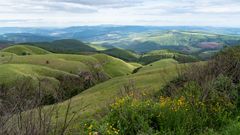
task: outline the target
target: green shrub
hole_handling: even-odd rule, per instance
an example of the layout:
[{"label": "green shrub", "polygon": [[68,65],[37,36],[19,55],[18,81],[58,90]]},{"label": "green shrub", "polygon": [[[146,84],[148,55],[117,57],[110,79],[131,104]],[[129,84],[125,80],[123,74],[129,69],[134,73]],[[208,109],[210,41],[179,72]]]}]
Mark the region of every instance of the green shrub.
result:
[{"label": "green shrub", "polygon": [[[85,130],[91,133],[98,132],[102,134],[119,134],[123,135],[142,134],[178,134],[182,135],[203,133],[206,129],[211,128],[217,128],[215,123],[219,123],[219,126],[227,122],[227,118],[225,114],[229,114],[223,109],[218,109],[218,106],[212,106],[200,101],[199,98],[192,99],[193,96],[186,97],[182,96],[176,98],[166,97],[160,97],[159,101],[147,100],[137,100],[130,96],[117,100],[110,108],[110,111],[107,115],[102,121],[97,124],[93,124],[92,130]],[[217,108],[217,110],[212,110],[212,108]],[[214,118],[212,115],[214,112]],[[190,87],[189,85],[185,88]]]},{"label": "green shrub", "polygon": [[220,75],[212,81],[207,89],[203,87],[196,82],[192,81],[184,83],[185,84],[175,90],[170,95],[161,95],[157,98],[137,98],[131,94],[125,97],[119,99],[111,105],[109,113],[100,122],[92,124],[94,128],[91,131],[87,130],[85,131],[92,133],[97,132],[103,134],[119,134],[123,135],[142,134],[177,134],[188,135],[204,133],[209,129],[217,130],[228,124],[237,113],[237,107],[239,103],[238,94],[239,89],[238,85],[234,84],[230,78],[222,75]]},{"label": "green shrub", "polygon": [[[240,101],[239,94],[240,96],[239,66],[240,68],[239,59],[239,53],[231,49],[232,53],[222,52],[211,61],[207,63],[195,65],[188,68],[186,72],[182,74],[180,72],[180,77],[172,81],[164,88],[157,93],[151,98],[136,98],[135,96],[129,95],[123,98],[118,99],[115,103],[111,105],[109,113],[99,122],[93,122],[92,127],[90,126],[93,130],[87,130],[86,133],[115,134],[127,135],[144,134],[158,134],[171,135],[175,134],[180,135],[207,134],[239,134],[239,122],[232,124],[232,120],[236,118],[239,114]],[[222,129],[227,125],[229,125],[223,133]]]}]

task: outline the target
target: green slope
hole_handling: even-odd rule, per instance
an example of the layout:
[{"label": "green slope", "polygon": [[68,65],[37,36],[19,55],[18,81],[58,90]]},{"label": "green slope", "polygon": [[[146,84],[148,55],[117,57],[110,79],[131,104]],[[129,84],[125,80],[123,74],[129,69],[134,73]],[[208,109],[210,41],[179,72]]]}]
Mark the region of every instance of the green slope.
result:
[{"label": "green slope", "polygon": [[45,66],[51,68],[68,72],[70,73],[71,72],[76,74],[81,71],[89,71],[88,67],[83,63],[81,62],[74,61],[70,61],[59,58],[55,55],[54,54],[52,55],[39,55],[25,56],[21,56],[13,57],[13,59],[8,63],[15,64],[29,64]]},{"label": "green slope", "polygon": [[[124,76],[133,72],[134,66],[121,60],[104,54],[88,55],[81,55],[59,54],[31,55],[23,56],[13,55],[10,53],[2,52],[5,56],[1,58],[0,71],[0,85],[5,85],[10,88],[18,85],[18,81],[27,81],[29,80],[28,84],[32,87],[34,87],[30,89],[37,90],[34,88],[37,88],[39,83],[45,83],[40,87],[43,91],[44,97],[43,96],[44,103],[49,104],[54,103],[56,98],[56,90],[59,90],[60,85],[66,85],[67,88],[60,89],[65,93],[66,98],[70,98],[75,95],[94,85],[107,80],[107,79],[116,77],[120,76]],[[69,86],[65,84],[70,79],[74,79],[74,81],[68,82]],[[86,77],[90,76],[89,79]],[[84,79],[88,79],[87,81]],[[48,97],[50,98],[48,101]]]},{"label": "green slope", "polygon": [[115,48],[111,49],[110,49],[103,51],[102,52],[106,54],[110,55],[114,57],[119,58],[126,61],[137,61],[140,56],[137,54],[133,52],[127,50]]},{"label": "green slope", "polygon": [[121,76],[123,75],[130,74],[135,67],[121,60],[104,54],[88,55],[80,55],[60,54],[47,54],[45,55],[39,55],[19,56],[14,56],[10,59],[12,60],[7,63],[16,64],[29,64],[45,66],[51,68],[58,70],[60,70],[71,73],[78,74],[82,72],[92,71],[92,69],[96,69],[101,70],[105,72],[111,77]]},{"label": "green slope", "polygon": [[[164,68],[156,70],[152,70],[147,72],[133,74],[128,76],[125,76],[114,78],[103,83],[97,85],[89,89],[88,89],[76,96],[71,99],[71,111],[74,112],[78,112],[81,118],[85,119],[89,116],[98,115],[98,112],[105,107],[118,96],[120,89],[125,85],[130,83],[128,82],[133,82],[138,91],[153,91],[158,90],[162,87],[170,80],[177,76],[177,71],[175,66],[172,67]],[[60,107],[60,117],[63,117],[63,115],[66,109],[68,102],[69,101],[65,101],[65,102],[57,104],[58,107]],[[84,110],[80,110],[83,106],[87,106]]]},{"label": "green slope", "polygon": [[142,65],[142,64],[135,62],[130,62],[128,63],[132,65],[136,68],[143,66]]},{"label": "green slope", "polygon": [[27,43],[30,45],[40,47],[52,52],[59,53],[73,53],[90,52],[94,52],[97,50],[92,47],[91,47],[80,41],[71,39],[65,39],[61,40],[57,40],[52,42],[47,42],[31,43]]},{"label": "green slope", "polygon": [[164,59],[172,58],[181,63],[185,63],[198,61],[199,60],[195,57],[191,55],[188,55],[173,51],[167,50],[157,50],[153,51],[146,53],[140,57],[139,62],[140,62],[144,64],[148,64],[159,60]]},{"label": "green slope", "polygon": [[16,55],[17,54],[8,52],[0,51],[0,57],[5,58],[3,57],[16,56]]},{"label": "green slope", "polygon": [[102,64],[104,71],[108,74],[113,77],[121,76],[131,74],[132,72],[136,67],[128,63],[127,63],[124,61],[110,56],[101,54],[94,54],[96,55],[91,55],[95,58]]},{"label": "green slope", "polygon": [[147,72],[152,70],[156,70],[164,68],[176,66],[178,63],[176,60],[172,59],[164,59],[157,61],[144,66],[140,69],[139,68],[138,72]]},{"label": "green slope", "polygon": [[38,55],[36,54],[40,55],[45,54],[50,54],[50,52],[40,48],[32,46],[26,45],[13,45],[15,46],[11,46],[0,51],[5,52],[7,52],[12,53],[18,55]]},{"label": "green slope", "polygon": [[137,62],[145,65],[162,59],[167,59],[172,58],[181,63],[195,62],[199,59],[192,55],[189,55],[175,51],[167,50],[156,50],[152,51],[142,54],[138,54],[131,51],[126,50],[117,48],[112,48],[114,49],[109,49],[101,52],[107,54],[120,59],[125,60],[123,61]]},{"label": "green slope", "polygon": [[89,44],[89,46],[97,50],[98,51],[108,50],[107,49],[107,48],[101,45],[91,44]]},{"label": "green slope", "polygon": [[16,81],[19,80],[26,78],[31,78],[32,81],[36,83],[37,81],[38,83],[38,79],[46,79],[48,80],[50,85],[53,86],[57,86],[58,82],[59,82],[56,78],[60,77],[61,76],[75,76],[75,77],[77,76],[63,71],[53,69],[42,66],[38,66],[29,64],[3,64],[1,65],[0,66],[0,80],[1,84],[5,84],[10,85]]}]

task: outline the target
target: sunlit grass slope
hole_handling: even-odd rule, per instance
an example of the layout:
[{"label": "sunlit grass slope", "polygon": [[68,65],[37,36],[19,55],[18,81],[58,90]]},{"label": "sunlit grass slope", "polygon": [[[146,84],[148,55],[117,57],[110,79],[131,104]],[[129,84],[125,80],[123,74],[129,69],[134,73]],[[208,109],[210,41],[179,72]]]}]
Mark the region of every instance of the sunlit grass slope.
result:
[{"label": "sunlit grass slope", "polygon": [[0,80],[1,84],[4,84],[11,85],[15,83],[15,81],[19,81],[28,78],[33,81],[38,82],[38,79],[44,79],[49,81],[49,84],[53,85],[57,85],[58,84],[58,80],[55,78],[62,76],[76,76],[74,75],[63,71],[52,69],[47,67],[34,65],[26,64],[3,64],[1,65],[0,66]]},{"label": "sunlit grass slope", "polygon": [[[110,104],[109,103],[115,99],[118,95],[120,90],[125,85],[130,83],[128,82],[132,82],[139,91],[149,91],[154,92],[152,91],[158,90],[162,87],[170,80],[177,76],[177,70],[176,66],[170,66],[172,67],[157,69],[159,70],[151,70],[147,72],[138,73],[127,76],[125,76],[114,78],[103,83],[97,85],[89,89],[88,89],[76,96],[71,99],[71,103],[72,109],[71,111],[79,113],[81,118],[85,118],[89,116],[97,115],[98,111],[99,111]],[[57,104],[60,108],[60,111],[62,115],[63,115],[69,101],[65,101],[65,102]],[[80,110],[83,106],[87,106],[84,110]]]},{"label": "sunlit grass slope", "polygon": [[81,72],[90,71],[94,68],[97,68],[105,72],[110,76],[108,77],[113,77],[125,75],[132,73],[132,71],[135,67],[130,64],[125,62],[121,60],[104,54],[86,55],[80,55],[60,54],[46,54],[44,55],[36,55],[18,56],[6,57],[3,59],[9,59],[11,60],[7,62],[10,64],[27,64],[38,65],[48,67],[54,69],[63,71],[75,74],[79,74]]},{"label": "sunlit grass slope", "polygon": [[178,52],[167,50],[156,50],[149,52],[141,56],[141,59],[140,57],[139,61],[144,64],[148,64],[162,59],[166,59],[170,58],[174,59],[179,62],[181,63],[185,63],[198,61],[199,60],[195,57],[190,55],[183,54]]},{"label": "sunlit grass slope", "polygon": [[131,74],[132,72],[136,67],[128,63],[127,63],[124,61],[117,58],[112,57],[107,55],[101,54],[97,54],[95,55],[91,55],[95,58],[102,64],[104,71],[108,74],[113,77],[125,75]]},{"label": "sunlit grass slope", "polygon": [[163,59],[158,61],[157,61],[144,66],[140,69],[139,70],[138,72],[147,72],[153,70],[165,68],[175,66],[179,63],[175,60],[173,59]]},{"label": "sunlit grass slope", "polygon": [[137,61],[140,56],[137,54],[133,52],[126,50],[115,48],[111,49],[110,49],[103,51],[103,53],[113,56],[117,58],[119,58],[126,61]]},{"label": "sunlit grass slope", "polygon": [[37,55],[44,54],[49,54],[50,52],[40,48],[32,46],[26,45],[13,45],[15,46],[11,46],[0,51],[12,53],[18,55],[34,55],[39,54]]}]

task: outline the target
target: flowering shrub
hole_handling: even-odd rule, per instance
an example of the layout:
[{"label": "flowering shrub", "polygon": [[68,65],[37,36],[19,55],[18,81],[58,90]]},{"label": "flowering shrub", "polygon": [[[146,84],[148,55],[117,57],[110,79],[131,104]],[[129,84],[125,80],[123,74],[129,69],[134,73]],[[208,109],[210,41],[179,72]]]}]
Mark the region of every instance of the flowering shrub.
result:
[{"label": "flowering shrub", "polygon": [[86,126],[86,131],[90,134],[99,133],[109,135],[118,135],[116,134],[124,135],[147,134],[176,134],[189,135],[203,133],[209,129],[218,129],[229,122],[232,117],[236,114],[239,103],[238,92],[240,87],[232,82],[230,78],[220,75],[208,86],[207,93],[197,82],[189,82],[185,84],[180,88],[174,91],[174,93],[169,96],[163,94],[158,97],[146,98],[143,96],[149,96],[144,93],[142,94],[141,98],[135,96],[133,92],[124,97],[117,99],[114,103],[110,105],[110,110],[103,120],[92,126],[91,125]]},{"label": "flowering shrub", "polygon": [[143,100],[145,101],[136,100],[131,97],[127,96],[118,100],[113,104],[111,105],[111,109],[109,113],[102,122],[98,123],[97,125],[93,126],[95,124],[89,124],[86,126],[86,130],[89,134],[93,134],[97,132],[108,135],[117,134],[123,134],[121,135],[130,134],[138,134],[145,133],[149,134],[160,133],[167,134],[167,133],[171,134],[176,133],[181,134],[190,133],[197,130],[201,129],[202,124],[199,120],[204,121],[197,113],[193,113],[188,103],[186,102],[184,96],[177,99],[172,99],[168,97],[160,97],[160,101],[156,102],[152,100]]}]

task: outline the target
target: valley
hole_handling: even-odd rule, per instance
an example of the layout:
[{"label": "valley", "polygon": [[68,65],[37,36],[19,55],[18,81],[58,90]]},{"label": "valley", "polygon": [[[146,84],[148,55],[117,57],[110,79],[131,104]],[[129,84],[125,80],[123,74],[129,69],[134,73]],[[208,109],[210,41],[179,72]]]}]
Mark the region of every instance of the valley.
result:
[{"label": "valley", "polygon": [[0,0],[0,135],[240,135],[240,0],[21,0]]},{"label": "valley", "polygon": [[[237,108],[238,98],[235,94],[238,90],[239,76],[239,49],[240,35],[217,34],[213,32],[178,30],[158,30],[150,28],[140,27],[136,28],[131,27],[125,29],[126,33],[120,31],[121,36],[114,34],[103,35],[97,38],[92,35],[84,40],[55,38],[54,40],[38,41],[33,38],[34,42],[25,40],[16,42],[12,41],[5,42],[0,52],[0,85],[1,95],[0,116],[10,116],[10,118],[0,117],[0,118],[9,122],[0,123],[2,129],[9,125],[21,131],[17,122],[20,118],[29,122],[38,125],[38,121],[53,128],[55,130],[47,130],[48,134],[92,134],[96,133],[109,134],[137,134],[141,132],[149,134],[159,133],[164,134],[191,134],[190,129],[201,127],[192,134],[202,134],[221,133],[223,129],[232,130],[227,126],[240,124],[234,121],[238,115]],[[169,123],[164,119],[174,117]],[[54,123],[48,125],[45,119]],[[14,108],[16,101],[19,108]],[[132,127],[128,124],[140,126]],[[240,129],[235,126],[233,130]],[[170,126],[173,131],[168,131]],[[178,121],[186,125],[180,125]],[[113,27],[114,31],[119,29]],[[160,124],[164,121],[164,125]]]}]

